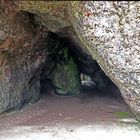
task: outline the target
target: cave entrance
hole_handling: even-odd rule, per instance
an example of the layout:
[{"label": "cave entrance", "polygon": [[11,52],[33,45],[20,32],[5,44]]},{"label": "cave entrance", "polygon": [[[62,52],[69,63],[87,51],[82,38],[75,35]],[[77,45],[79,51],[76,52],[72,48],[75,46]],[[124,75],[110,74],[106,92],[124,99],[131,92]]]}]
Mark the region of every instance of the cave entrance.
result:
[{"label": "cave entrance", "polygon": [[115,85],[105,74],[95,60],[94,60],[88,55],[77,49],[77,47],[72,47],[72,45],[61,38],[61,39],[55,34],[51,34],[48,47],[54,45],[57,51],[53,51],[50,55],[46,60],[46,65],[43,70],[41,83],[42,87],[41,93],[42,99],[45,103],[47,108],[50,112],[53,112],[56,116],[52,116],[57,119],[57,115],[60,121],[63,117],[63,121],[87,121],[87,122],[94,121],[113,121],[116,117],[117,113],[122,112],[130,112],[121,95],[119,89]]},{"label": "cave entrance", "polygon": [[[75,135],[74,131],[77,132],[80,130],[82,135],[81,136],[88,138],[91,133],[96,132],[98,138],[103,131],[96,131],[96,123],[97,124],[107,124],[112,122],[116,122],[116,119],[121,118],[125,118],[130,115],[130,111],[122,98],[120,93],[118,89],[105,74],[101,69],[95,60],[94,60],[87,54],[80,50],[79,51],[80,47],[76,46],[68,41],[68,40],[60,37],[56,34],[50,32],[46,41],[47,55],[41,76],[41,97],[39,101],[35,104],[30,105],[25,107],[21,110],[10,114],[3,114],[0,118],[0,126],[3,130],[1,134],[6,134],[11,140],[11,136],[16,136],[17,140],[20,135],[17,133],[24,134],[23,139],[28,138],[30,139],[28,133],[25,135],[25,131],[26,132],[36,132],[31,136],[38,138],[42,130],[43,132],[42,138],[44,138],[44,133],[48,132],[59,139],[59,137],[63,132],[62,139],[66,138],[66,136],[70,137]],[[18,97],[20,92],[27,88],[26,94],[25,96],[23,92],[23,98],[31,100],[30,94],[35,92],[39,93],[40,87],[40,70],[39,73],[34,72],[35,74],[29,82],[29,87],[23,84],[23,87],[20,83],[16,83],[21,80],[14,79],[10,79],[10,83],[6,85],[11,88],[9,95],[9,89],[6,88],[6,95],[8,92],[8,97],[5,99],[10,101],[13,107],[15,103],[13,99],[12,101],[12,96],[18,101],[20,97]],[[28,32],[23,32],[25,28],[22,28],[20,36],[13,36],[16,32],[20,30],[20,26],[23,24],[28,27],[26,23],[18,21],[20,24],[8,26],[11,20],[12,16],[10,18],[6,18],[5,23],[1,18],[2,24],[6,24],[4,30],[1,34],[2,35],[2,39],[9,34],[13,38],[17,37],[15,44],[21,40],[21,45],[23,41],[21,37],[22,33],[24,33],[25,39],[28,38]],[[20,73],[20,67],[24,69],[30,73],[31,69],[28,70],[28,61],[25,67],[19,66],[13,73],[13,78],[15,74],[19,75],[15,78],[20,78],[20,74],[18,74],[18,70]],[[9,67],[7,67],[7,61],[4,60],[4,61],[0,63],[4,63],[6,69],[5,74],[9,77],[6,77],[6,81],[8,81],[10,76],[9,75]],[[16,88],[12,85],[18,86],[17,97],[11,94]],[[78,124],[81,126],[80,129],[76,129],[67,124],[70,124],[78,126]],[[27,44],[27,50],[32,47],[28,43],[21,47],[26,49]],[[43,13],[39,16],[46,19],[49,15]],[[19,29],[14,32],[8,27],[17,27]],[[28,23],[35,19],[33,15],[29,15],[30,17]],[[92,126],[93,129],[85,135],[85,132]],[[6,15],[12,9],[13,5],[10,9],[10,6],[6,11]],[[26,60],[30,54],[27,53],[26,57],[22,61]],[[20,55],[20,45],[17,49]],[[13,61],[13,64],[18,65],[18,63]],[[37,47],[35,51],[42,49]],[[8,128],[8,132],[5,131],[4,128]],[[1,15],[5,17],[3,11]],[[23,15],[23,20],[27,18]],[[52,127],[48,128],[49,125],[53,126],[53,130]],[[13,128],[11,133],[9,128]],[[71,135],[66,135],[69,131]],[[37,37],[36,36],[33,32],[33,37]],[[46,25],[50,22],[52,21],[47,21]],[[35,34],[34,28],[31,28]],[[38,136],[34,134],[39,132]],[[51,7],[49,8],[52,9],[56,6]],[[4,81],[4,86],[7,84]],[[43,8],[44,9],[41,5],[39,8]],[[12,12],[15,13],[16,9]],[[37,0],[35,4],[38,4]],[[5,10],[2,7],[2,11]],[[32,66],[32,60],[31,62],[31,68]],[[11,66],[13,70],[14,66]],[[24,73],[21,77],[24,77]],[[49,134],[47,134],[50,140]],[[1,139],[5,139],[3,136]],[[32,6],[32,1],[30,3]],[[31,8],[29,5],[29,10]],[[34,39],[32,43],[34,44]],[[26,74],[28,78],[28,73]],[[94,137],[96,135],[91,135]],[[62,125],[66,124],[66,126]],[[114,134],[116,135],[116,131]],[[20,127],[25,126],[27,127]],[[30,35],[29,38],[30,41]],[[16,49],[15,52],[16,55]],[[37,97],[38,100],[38,94]]]},{"label": "cave entrance", "polygon": [[[46,44],[48,54],[42,71],[41,77],[41,92],[40,99],[37,103],[26,106],[20,111],[15,113],[10,113],[5,117],[2,116],[1,119],[0,128],[2,128],[4,123],[4,127],[7,126],[37,126],[37,132],[47,126],[51,126],[61,128],[66,128],[70,125],[70,132],[74,131],[71,125],[81,126],[90,125],[103,124],[113,123],[119,120],[117,118],[127,117],[131,114],[118,89],[105,74],[101,69],[95,60],[94,60],[88,55],[84,53],[72,44],[61,38],[57,35],[53,33],[50,33],[47,39]],[[38,81],[35,87],[30,89],[33,93],[37,87],[37,92],[40,87],[40,83]],[[38,75],[35,75],[31,81],[33,85],[36,81],[36,76],[38,80]],[[64,126],[66,123],[66,127]],[[60,131],[60,129],[57,130]]]}]

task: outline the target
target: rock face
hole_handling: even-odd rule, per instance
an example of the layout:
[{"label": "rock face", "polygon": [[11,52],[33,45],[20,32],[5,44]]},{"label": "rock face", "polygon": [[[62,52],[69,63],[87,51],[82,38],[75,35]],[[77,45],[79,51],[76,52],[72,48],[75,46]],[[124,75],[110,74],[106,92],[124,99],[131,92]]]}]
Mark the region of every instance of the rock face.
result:
[{"label": "rock face", "polygon": [[87,1],[85,2],[71,2],[69,8],[72,23],[81,41],[81,44],[85,45],[89,51],[89,53],[98,63],[104,71],[120,89],[123,97],[131,109],[137,116],[140,112],[140,47],[139,45],[140,21],[139,17],[140,13],[140,2],[97,2]]},{"label": "rock face", "polygon": [[10,15],[9,16],[0,9],[0,43],[1,41],[0,50],[0,112],[1,112],[13,109],[17,109],[21,107],[25,102],[29,102],[29,101],[33,102],[37,100],[39,96],[40,84],[40,70],[41,70],[46,56],[46,52],[44,43],[46,39],[47,33],[47,31],[43,31],[41,28],[35,27],[34,22],[29,13],[20,12],[18,13],[14,13]]},{"label": "rock face", "polygon": [[[120,89],[123,97],[130,108],[137,117],[140,116],[140,48],[139,44],[140,34],[140,2],[130,2],[118,1],[114,2],[90,1],[69,1],[65,2],[37,1],[13,1],[7,2],[2,0],[0,10],[0,85],[0,112],[4,111],[10,108],[14,108],[26,100],[23,98],[26,90],[33,91],[39,87],[39,80],[41,66],[46,58],[47,52],[43,53],[45,49],[44,44],[47,32],[38,31],[39,27],[43,26],[43,29],[47,28],[47,29],[57,33],[62,34],[73,41],[77,45],[93,59],[96,60],[99,65],[106,74]],[[20,16],[19,11],[24,11],[21,13],[26,13],[21,19]],[[67,34],[72,27],[75,33]],[[38,75],[33,78],[35,82],[31,82],[34,75]],[[36,23],[40,26],[38,27],[34,24],[29,23]],[[59,64],[57,68],[59,72],[60,70]]]}]

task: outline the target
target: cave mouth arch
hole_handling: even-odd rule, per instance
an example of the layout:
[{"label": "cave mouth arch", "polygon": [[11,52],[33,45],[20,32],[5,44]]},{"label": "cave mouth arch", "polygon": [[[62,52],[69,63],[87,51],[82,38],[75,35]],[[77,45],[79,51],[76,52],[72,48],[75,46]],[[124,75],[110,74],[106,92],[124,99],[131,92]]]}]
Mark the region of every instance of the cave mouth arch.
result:
[{"label": "cave mouth arch", "polygon": [[[59,122],[59,121],[80,123],[86,120],[88,123],[93,122],[114,121],[118,115],[124,115],[124,112],[130,112],[121,96],[119,91],[115,85],[111,82],[101,69],[95,60],[94,60],[87,54],[83,52],[81,48],[72,42],[68,35],[63,37],[63,31],[58,33],[48,32],[44,40],[43,36],[38,36],[38,31],[37,33],[34,29],[33,38],[23,37],[23,42],[19,40],[20,44],[16,44],[18,47],[24,45],[21,43],[25,43],[23,49],[18,50],[20,54],[16,55],[16,51],[11,56],[10,51],[7,54],[6,51],[2,52],[4,57],[6,56],[6,63],[10,65],[9,69],[12,71],[12,75],[11,80],[7,82],[7,77],[4,79],[6,82],[3,87],[6,89],[7,93],[2,91],[3,96],[2,100],[2,107],[1,112],[12,110],[21,109],[25,103],[37,103],[30,106],[25,106],[22,111],[25,112],[23,114],[19,112],[15,113],[14,118],[10,117],[6,117],[11,121],[7,121],[11,126],[16,124],[31,125],[46,124],[50,123],[54,124]],[[32,25],[32,22],[34,22],[34,14],[30,15],[25,12],[17,15],[20,19],[24,20],[23,25],[33,29],[38,25],[34,23],[34,26],[28,26],[28,24]],[[80,78],[80,74],[90,76],[90,80],[85,79],[87,85],[82,86],[81,87],[82,79]],[[23,122],[17,121],[14,121],[20,117],[24,120]],[[41,82],[41,97],[39,101],[38,100],[40,96],[40,80]],[[40,60],[46,56],[44,64]],[[93,87],[87,84],[94,82]],[[21,17],[25,14],[26,14],[25,19]],[[45,44],[45,49],[43,48],[43,44]],[[107,86],[109,80],[110,86]],[[32,19],[27,21],[26,18]],[[26,42],[26,38],[30,42]],[[6,67],[2,67],[4,71]],[[62,98],[58,98],[58,94]],[[6,118],[4,123],[6,125]],[[11,65],[11,60],[13,61]],[[6,86],[9,85],[9,88]],[[43,43],[41,42],[43,39]],[[30,55],[32,51],[32,55]],[[41,55],[46,54],[48,55]]]},{"label": "cave mouth arch", "polygon": [[[77,46],[68,38],[62,37],[55,33],[51,32],[49,32],[48,38],[46,42],[46,46],[48,53],[41,76],[41,82],[45,81],[51,81],[53,86],[58,86],[54,84],[57,84],[62,82],[62,86],[66,86],[67,85],[63,85],[63,80],[65,83],[70,80],[73,80],[72,82],[75,82],[76,86],[79,86],[78,88],[80,89],[80,86],[84,85],[84,83],[86,87],[86,84],[95,88],[101,89],[106,87],[110,84],[114,85],[115,86],[110,79],[102,70],[96,61],[96,60],[93,59],[80,48],[82,47]],[[59,76],[59,81],[55,81]],[[73,77],[79,77],[76,79],[72,79]],[[78,82],[73,81],[75,80]]]},{"label": "cave mouth arch", "polygon": [[[80,108],[81,105],[86,108],[89,104],[93,107],[93,111],[94,115],[92,113],[93,120],[89,117],[92,121],[97,119],[98,120],[103,119],[103,116],[101,116],[101,111],[109,112],[114,115],[109,116],[111,115],[108,113],[103,114],[107,116],[111,119],[111,116],[115,116],[117,113],[121,112],[125,114],[125,112],[129,112],[129,110],[126,104],[123,99],[119,90],[115,84],[107,77],[95,60],[91,59],[91,57],[78,49],[77,48],[77,47],[66,38],[62,38],[56,34],[52,33],[50,33],[51,35],[51,39],[58,40],[61,45],[61,40],[63,43],[62,48],[64,47],[68,47],[71,57],[73,57],[74,61],[76,64],[78,68],[79,73],[80,81],[81,85],[79,94],[73,94],[64,95],[62,94],[56,94],[57,90],[55,88],[57,87],[52,81],[53,70],[55,70],[57,64],[57,60],[56,59],[55,64],[51,65],[52,58],[48,58],[49,62],[46,62],[46,64],[51,64],[49,65],[53,67],[50,71],[47,67],[46,65],[42,73],[41,86],[42,84],[41,94],[41,98],[46,99],[46,103],[50,99],[54,103],[53,108],[54,106],[63,114],[68,113],[71,117],[72,117],[68,112],[66,113],[65,110],[70,110],[72,114],[76,114],[80,111],[81,107]],[[60,76],[61,77],[64,77],[64,73],[66,73],[66,71],[62,72]],[[77,105],[77,109],[79,108],[79,110],[74,109],[74,105]],[[95,115],[97,110],[99,117],[99,118]],[[67,63],[61,62],[62,64],[67,65]],[[98,113],[98,108],[102,109]],[[60,72],[56,71],[54,71],[58,74]],[[70,79],[64,79],[62,78],[62,80],[68,80]],[[60,60],[65,61],[63,58]],[[97,106],[95,110],[94,106]],[[47,73],[43,73],[46,71],[47,71]],[[66,82],[70,83],[68,81],[64,81]],[[55,101],[57,102],[55,106]],[[90,112],[88,112],[90,117]],[[65,56],[67,56],[66,53]],[[51,42],[50,40],[49,43]],[[53,59],[54,61],[54,56]],[[70,78],[72,77],[67,77]],[[50,105],[51,107],[51,102]],[[79,117],[81,116],[76,116]]]},{"label": "cave mouth arch", "polygon": [[[79,45],[75,39],[77,39],[76,35],[71,26],[67,26],[67,27],[60,29],[56,30],[55,33],[51,31],[49,31],[46,41],[46,46],[48,55],[47,55],[45,63],[41,77],[41,83],[46,80],[50,82],[50,84],[55,91],[56,93],[56,88],[57,86],[53,83],[52,82],[52,77],[54,77],[53,72],[56,68],[56,66],[59,62],[59,67],[66,64],[69,59],[72,58],[73,64],[74,62],[77,68],[74,69],[78,69],[77,75],[72,77],[77,77],[79,76],[80,77],[76,79],[74,78],[74,82],[76,80],[78,79],[80,81],[76,83],[78,87],[78,89],[76,89],[75,93],[79,90],[83,89],[96,90],[94,89],[101,90],[106,90],[104,89],[109,87],[108,86],[112,85],[115,89],[119,90],[118,89],[115,85],[110,79],[102,70],[98,64],[91,56],[87,54],[85,50],[84,51],[80,45],[79,47]],[[26,16],[29,20],[28,22],[34,26],[32,27],[40,26],[45,28],[46,24],[42,25],[42,20],[40,16],[32,13],[31,12],[23,11],[22,10],[19,12],[19,16],[26,18]],[[91,80],[82,81],[81,77],[80,75],[84,75],[91,78],[89,79]],[[65,82],[69,79],[63,79]],[[118,96],[121,97],[120,91]],[[64,77],[66,76],[61,76],[62,72],[59,76]],[[59,70],[54,73],[56,73],[61,69],[57,69]],[[74,74],[72,72],[70,76]],[[91,88],[91,83],[93,84],[92,86]],[[70,37],[73,36],[75,37]],[[54,81],[57,82],[59,81]],[[83,82],[84,84],[81,83]],[[70,95],[71,97],[71,92]]]}]

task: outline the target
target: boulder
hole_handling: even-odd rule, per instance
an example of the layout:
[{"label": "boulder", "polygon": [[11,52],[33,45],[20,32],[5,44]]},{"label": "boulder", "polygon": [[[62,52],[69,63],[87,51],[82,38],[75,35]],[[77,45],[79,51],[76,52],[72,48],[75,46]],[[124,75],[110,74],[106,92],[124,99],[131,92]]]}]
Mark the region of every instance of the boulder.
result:
[{"label": "boulder", "polygon": [[80,74],[77,66],[72,57],[73,56],[70,56],[67,48],[63,48],[65,49],[60,50],[57,56],[57,62],[56,67],[53,72],[52,81],[56,89],[56,94],[59,95],[65,96],[68,95],[78,95],[80,90],[81,85],[80,78]]}]

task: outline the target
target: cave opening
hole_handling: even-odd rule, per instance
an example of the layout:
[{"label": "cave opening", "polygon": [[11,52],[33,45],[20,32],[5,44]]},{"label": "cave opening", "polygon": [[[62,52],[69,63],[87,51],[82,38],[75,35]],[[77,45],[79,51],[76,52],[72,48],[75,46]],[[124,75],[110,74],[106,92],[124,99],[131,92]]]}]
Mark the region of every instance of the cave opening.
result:
[{"label": "cave opening", "polygon": [[[47,90],[47,84],[49,89],[50,86],[55,90],[56,94],[60,94],[60,96],[66,96],[79,95],[75,92],[79,92],[82,89],[87,89],[91,90],[94,89],[103,90],[108,87],[112,86],[117,89],[115,85],[110,79],[102,70],[96,61],[93,59],[87,54],[81,50],[81,48],[72,43],[68,38],[64,38],[55,33],[51,32],[49,32],[49,33],[46,46],[47,48],[48,54],[42,71],[41,78],[41,88],[42,90],[46,88]],[[73,84],[70,88],[72,89],[69,89],[69,85],[70,87],[72,83]],[[62,92],[61,90],[62,87]],[[66,89],[68,88],[69,90]]]},{"label": "cave opening", "polygon": [[[65,42],[63,47],[58,51],[59,53],[55,52],[55,57],[52,53],[51,56],[46,59],[46,65],[43,70],[42,74],[41,85],[42,85],[41,90],[41,96],[46,105],[46,107],[51,113],[53,112],[56,116],[53,118],[57,119],[57,114],[60,121],[68,122],[74,121],[76,122],[80,120],[84,122],[85,121],[89,122],[92,121],[112,121],[116,116],[117,112],[129,112],[128,108],[122,97],[120,92],[116,85],[111,81],[101,69],[95,60],[91,59],[91,57],[80,51],[74,45],[70,43],[66,40],[51,32],[51,38],[54,42],[54,36],[60,41],[57,44],[57,48],[59,43]],[[76,70],[73,65],[73,67],[69,66],[69,57],[73,57],[73,62],[77,65]],[[74,76],[74,80],[78,80],[79,84],[70,81],[73,75],[77,69],[76,75]],[[70,56],[65,54],[64,54],[65,46],[70,52]],[[48,69],[48,64],[51,68],[52,69]],[[75,85],[70,86],[71,83]],[[74,70],[70,69],[74,67]],[[60,52],[60,57],[58,56]],[[60,120],[63,118],[65,120]],[[73,71],[71,74],[71,70]],[[79,78],[75,78],[76,76]],[[51,114],[50,116],[49,118],[51,118]],[[51,41],[48,42],[51,43]]]},{"label": "cave opening", "polygon": [[[111,80],[106,75],[102,70],[96,61],[84,50],[67,35],[66,35],[64,30],[56,34],[52,32],[47,33],[44,44],[45,44],[46,51],[41,51],[45,49],[43,49],[42,44],[35,41],[32,41],[34,49],[29,48],[29,51],[25,48],[21,54],[26,56],[28,52],[29,55],[31,50],[34,56],[28,58],[28,55],[25,60],[18,59],[22,56],[16,58],[16,60],[21,60],[17,64],[17,66],[15,62],[16,69],[13,75],[14,81],[18,83],[19,89],[17,93],[21,92],[23,96],[20,101],[22,105],[17,109],[21,109],[20,111],[7,115],[4,120],[2,118],[3,123],[0,123],[0,128],[8,126],[35,126],[44,126],[55,125],[63,123],[70,124],[91,124],[109,122],[114,122],[119,118],[132,116],[128,107],[124,101],[119,90]],[[41,66],[37,65],[36,71],[32,70],[39,62],[40,59],[38,59],[45,52],[47,54],[45,58],[45,62]],[[31,26],[35,19],[34,18],[35,14],[31,15],[29,14],[31,13],[23,12],[17,16],[21,16],[23,14],[31,19],[28,21]],[[28,85],[25,85],[21,82],[24,81],[25,79]],[[14,108],[14,102],[12,102],[11,108]],[[43,38],[40,38],[36,41],[39,41]],[[22,106],[28,103],[28,106]],[[28,60],[29,64],[24,61]],[[39,25],[34,24],[35,27]],[[34,32],[32,36],[35,36]],[[20,72],[21,69],[24,72]],[[36,103],[34,104],[29,104],[30,103]],[[32,61],[29,60],[32,58]],[[36,59],[39,61],[35,61]],[[25,99],[25,101],[21,102]],[[0,116],[1,118],[4,116]],[[36,56],[41,55],[38,57]],[[30,77],[28,76],[33,75]],[[22,85],[21,87],[20,82]]]},{"label": "cave opening", "polygon": [[[53,94],[59,97],[79,96],[80,93],[84,91],[84,92],[88,91],[97,93],[97,95],[108,96],[115,98],[119,100],[123,100],[120,93],[118,88],[116,86],[102,70],[96,61],[89,54],[72,38],[78,39],[77,38],[71,27],[68,26],[58,31],[55,31],[56,33],[49,31],[45,43],[47,56],[46,57],[45,62],[43,65],[42,73],[40,77],[41,91],[41,93],[45,93],[44,92],[48,93],[50,92],[46,92],[51,89]],[[28,19],[28,21],[23,21],[29,23],[29,25],[33,25],[32,29],[33,28],[40,26],[41,28],[45,28],[45,21],[43,25],[43,20],[41,15],[37,15],[30,12],[22,11],[21,10],[18,14],[19,17]],[[29,84],[30,82],[34,84],[34,82],[37,78],[38,72],[30,79]],[[113,94],[111,93],[113,93],[113,89],[118,92]],[[36,87],[39,91],[40,86]],[[105,92],[105,91],[109,91],[110,92]],[[73,38],[71,36],[75,36]],[[92,94],[94,97],[94,93]]]}]

